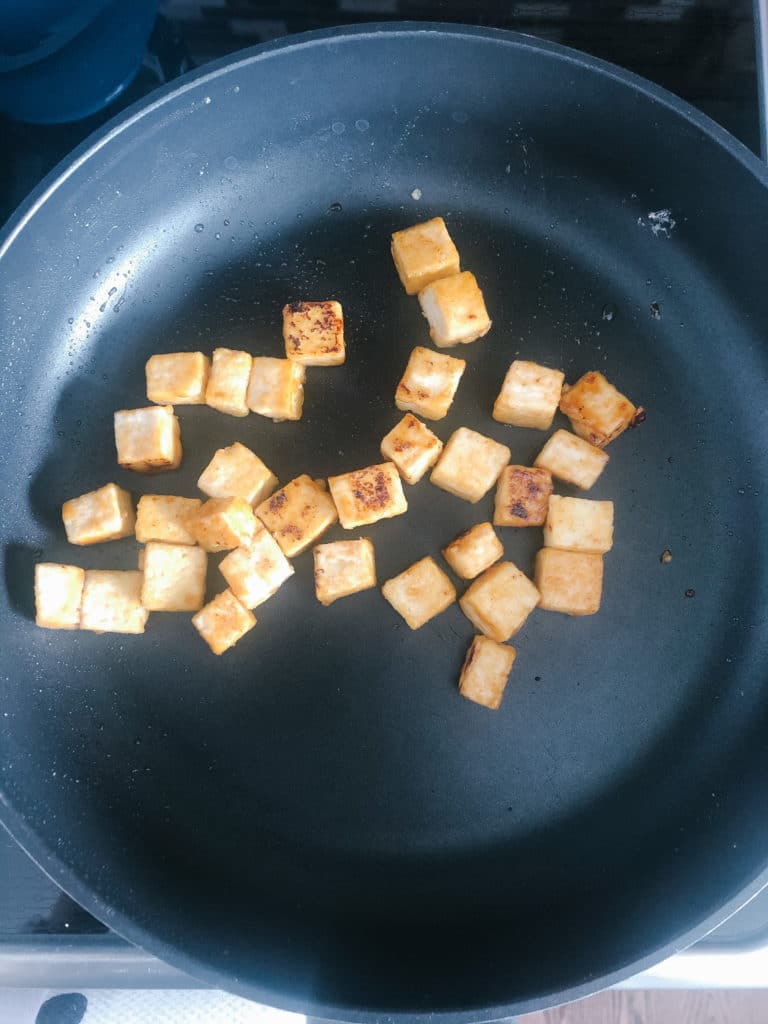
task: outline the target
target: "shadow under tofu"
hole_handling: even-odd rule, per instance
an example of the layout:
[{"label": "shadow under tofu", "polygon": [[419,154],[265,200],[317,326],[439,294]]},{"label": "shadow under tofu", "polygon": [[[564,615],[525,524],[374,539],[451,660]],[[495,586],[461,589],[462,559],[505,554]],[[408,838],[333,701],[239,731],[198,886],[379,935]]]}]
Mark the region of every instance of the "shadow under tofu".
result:
[{"label": "shadow under tofu", "polygon": [[34,621],[35,615],[34,584],[34,565],[41,560],[43,552],[39,549],[16,543],[11,543],[5,546],[3,560],[5,585],[10,604],[16,612],[29,620]]}]

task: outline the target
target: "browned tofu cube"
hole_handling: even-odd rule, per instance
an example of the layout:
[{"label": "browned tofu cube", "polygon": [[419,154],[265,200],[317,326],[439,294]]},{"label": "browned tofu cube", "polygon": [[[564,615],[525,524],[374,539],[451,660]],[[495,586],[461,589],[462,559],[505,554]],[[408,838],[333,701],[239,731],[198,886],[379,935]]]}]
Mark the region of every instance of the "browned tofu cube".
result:
[{"label": "browned tofu cube", "polygon": [[514,647],[499,644],[482,635],[474,637],[466,655],[459,682],[459,690],[463,697],[496,711],[500,706],[509,675],[516,657],[516,651]]},{"label": "browned tofu cube", "polygon": [[287,420],[294,421],[299,420],[302,414],[304,397],[305,367],[294,361],[270,357],[255,357],[253,361],[247,395],[247,403],[250,410],[259,415],[271,418],[276,422]]},{"label": "browned tofu cube", "polygon": [[326,606],[341,598],[376,586],[375,560],[373,544],[367,538],[358,540],[340,541],[318,545],[313,549],[315,588],[318,601]]},{"label": "browned tofu cube", "polygon": [[545,469],[511,465],[505,467],[499,478],[495,498],[494,525],[519,527],[542,526],[546,520],[550,497],[553,490],[552,475]]},{"label": "browned tofu cube", "polygon": [[514,360],[510,366],[494,405],[493,416],[497,421],[521,427],[549,430],[560,400],[564,377],[561,371],[548,368],[530,361]]},{"label": "browned tofu cube", "polygon": [[34,587],[36,614],[36,625],[52,629],[78,629],[80,624],[80,609],[85,576],[84,571],[78,567],[53,563],[38,563],[35,567]]},{"label": "browned tofu cube", "polygon": [[511,562],[505,561],[496,564],[487,570],[471,584],[459,601],[461,609],[477,629],[492,640],[502,643],[518,632],[539,600],[538,591],[532,582]]},{"label": "browned tofu cube", "polygon": [[546,547],[601,553],[611,550],[613,543],[614,506],[612,501],[600,501],[551,495],[547,518],[544,530],[544,543]]},{"label": "browned tofu cube", "polygon": [[257,621],[252,612],[244,608],[230,590],[224,590],[192,617],[192,623],[215,655],[220,655],[232,647],[249,631],[255,626]]},{"label": "browned tofu cube", "polygon": [[382,588],[382,595],[403,618],[412,630],[416,630],[449,607],[456,599],[456,591],[448,577],[431,557],[425,557],[397,576],[387,581]]},{"label": "browned tofu cube", "polygon": [[482,292],[472,272],[465,271],[433,282],[419,293],[419,302],[423,313],[429,324],[431,340],[439,347],[447,347],[474,342],[488,333],[492,324],[487,312]]},{"label": "browned tofu cube", "polygon": [[154,541],[176,544],[195,545],[196,540],[187,527],[187,519],[201,508],[202,503],[201,499],[176,496],[156,495],[143,495],[139,500],[137,508],[135,531],[137,542],[144,544]]},{"label": "browned tofu cube", "polygon": [[208,555],[205,550],[196,546],[150,542],[145,547],[142,560],[143,580],[140,603],[149,611],[182,612],[196,611],[203,607],[205,593]]},{"label": "browned tofu cube", "polygon": [[235,442],[231,445],[217,450],[212,459],[199,478],[197,485],[200,490],[210,497],[218,498],[235,497],[242,497],[252,505],[258,504],[270,495],[277,486],[278,481],[275,475],[254,452],[239,442]]},{"label": "browned tofu cube", "polygon": [[573,551],[547,547],[540,550],[536,556],[535,573],[536,584],[541,596],[540,607],[545,610],[555,611],[575,616],[595,614],[599,609],[601,601],[603,570],[603,559],[601,555],[593,552]]},{"label": "browned tofu cube", "polygon": [[501,558],[504,553],[503,546],[490,523],[486,522],[477,525],[461,534],[441,552],[456,575],[464,579],[473,579]]},{"label": "browned tofu cube", "polygon": [[149,401],[163,405],[192,405],[205,404],[205,396],[210,368],[210,360],[202,352],[181,352],[154,355],[146,362],[147,397]]},{"label": "browned tofu cube", "polygon": [[187,521],[187,528],[197,542],[205,551],[215,552],[233,549],[249,542],[255,534],[257,523],[251,506],[244,498],[234,497],[233,498],[209,499]]},{"label": "browned tofu cube", "polygon": [[220,569],[230,588],[244,607],[252,609],[258,606],[275,594],[281,585],[294,573],[294,569],[271,534],[259,523],[257,530],[250,542],[230,552],[221,562]]},{"label": "browned tofu cube", "polygon": [[68,541],[76,545],[86,545],[123,538],[133,534],[135,523],[134,509],[130,494],[112,482],[100,488],[65,502],[62,507],[62,517]]},{"label": "browned tofu cube", "polygon": [[283,310],[283,333],[286,355],[289,359],[306,366],[332,366],[342,364],[345,360],[344,325],[342,307],[338,301],[306,301],[287,304]]},{"label": "browned tofu cube", "polygon": [[409,412],[402,419],[382,440],[380,448],[382,456],[394,463],[403,479],[410,484],[416,484],[438,459],[443,447],[442,441],[424,424]]},{"label": "browned tofu cube", "polygon": [[289,558],[298,555],[322,535],[338,518],[336,507],[332,498],[327,492],[321,482],[314,481],[307,475],[301,475],[286,485],[257,507],[256,514],[264,525],[276,539],[284,554]]},{"label": "browned tofu cube", "polygon": [[439,217],[394,233],[392,237],[391,251],[398,274],[407,294],[415,295],[431,282],[443,277],[457,273],[460,268],[459,254],[448,232],[443,218]]},{"label": "browned tofu cube", "polygon": [[328,481],[330,492],[337,509],[340,523],[343,528],[350,530],[405,513],[408,506],[403,492],[401,479],[393,463],[387,462],[337,476],[330,477]]},{"label": "browned tofu cube", "polygon": [[564,385],[560,402],[560,411],[570,419],[572,427],[575,433],[597,447],[603,447],[616,438],[633,423],[637,411],[636,407],[597,371],[591,371],[583,375],[573,386]]},{"label": "browned tofu cube", "polygon": [[148,613],[141,603],[143,573],[138,571],[121,571],[87,570],[85,576],[81,607],[80,627],[85,630],[102,633],[140,634],[144,632]]},{"label": "browned tofu cube", "polygon": [[556,431],[548,440],[537,457],[534,464],[549,471],[555,477],[585,490],[592,487],[609,461],[608,454],[580,437],[562,429]]},{"label": "browned tofu cube", "polygon": [[395,404],[400,411],[412,412],[431,420],[439,420],[445,417],[453,401],[460,380],[466,365],[465,361],[420,347],[416,347],[412,351],[405,371],[396,391]]},{"label": "browned tofu cube", "polygon": [[475,431],[462,427],[454,432],[445,447],[437,464],[431,474],[430,482],[456,496],[475,504],[493,487],[510,458],[509,448]]},{"label": "browned tofu cube", "polygon": [[172,406],[154,406],[145,408],[117,411],[114,415],[114,429],[118,465],[137,472],[150,473],[178,468],[182,459],[182,450],[178,418],[174,415]]},{"label": "browned tofu cube", "polygon": [[249,410],[246,398],[252,366],[252,356],[245,351],[216,348],[214,352],[206,392],[206,403],[220,412],[237,417],[244,417],[248,415]]}]

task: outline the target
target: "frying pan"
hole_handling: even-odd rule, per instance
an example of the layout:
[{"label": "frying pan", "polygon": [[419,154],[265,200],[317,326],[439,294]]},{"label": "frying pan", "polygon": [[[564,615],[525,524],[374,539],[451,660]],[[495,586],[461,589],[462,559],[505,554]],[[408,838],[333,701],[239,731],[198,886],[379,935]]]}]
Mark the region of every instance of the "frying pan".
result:
[{"label": "frying pan", "polygon": [[[3,556],[0,753],[1,818],[23,846],[75,899],[121,934],[194,975],[262,1002],[319,1016],[362,1021],[427,1014],[454,1021],[496,1018],[576,998],[632,974],[692,942],[740,906],[768,880],[768,693],[766,689],[766,438],[768,177],[756,159],[709,120],[653,86],[596,60],[534,40],[494,31],[415,25],[306,35],[254,50],[191,75],[97,134],[49,177],[7,227],[0,249],[3,391],[0,415]],[[258,611],[258,627],[222,660],[211,657],[183,615],[153,615],[144,638],[44,632],[32,624],[31,568],[42,557],[96,567],[135,567],[136,545],[128,541],[75,551],[63,542],[60,502],[112,479],[136,492],[191,493],[214,448],[240,438],[285,480],[353,470],[377,460],[379,439],[400,418],[391,398],[411,347],[428,341],[417,303],[402,292],[387,252],[391,231],[442,213],[468,268],[479,276],[495,326],[486,339],[461,351],[469,366],[440,437],[464,423],[511,445],[514,462],[530,464],[544,435],[495,423],[489,413],[507,365],[516,355],[565,369],[569,381],[596,367],[647,411],[647,422],[611,445],[611,462],[590,496],[615,500],[617,525],[600,614],[582,621],[536,611],[515,640],[519,658],[498,714],[461,700],[455,682],[472,630],[456,606],[413,634],[374,590],[321,609],[313,595],[310,552],[296,559],[296,576]],[[280,309],[287,300],[331,297],[345,305],[349,355],[344,368],[310,370],[303,421],[234,420],[206,408],[179,408],[186,459],[179,472],[144,480],[115,466],[112,410],[144,404],[143,364],[152,352],[227,346],[280,355]],[[409,514],[371,527],[381,582],[490,514],[490,497],[474,507],[423,483],[408,488]],[[506,556],[530,572],[539,530],[504,530]],[[210,594],[224,586],[211,566]]]}]

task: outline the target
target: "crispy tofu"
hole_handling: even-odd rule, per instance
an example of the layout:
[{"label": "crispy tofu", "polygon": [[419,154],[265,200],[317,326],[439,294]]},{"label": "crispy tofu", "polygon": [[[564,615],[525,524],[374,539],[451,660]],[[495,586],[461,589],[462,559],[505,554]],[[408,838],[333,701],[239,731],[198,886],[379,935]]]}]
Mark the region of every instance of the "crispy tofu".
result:
[{"label": "crispy tofu", "polygon": [[466,655],[459,679],[459,692],[467,699],[493,710],[499,708],[516,655],[516,648],[497,643],[481,635],[473,638]]},{"label": "crispy tofu", "polygon": [[358,540],[340,541],[318,545],[313,549],[315,589],[318,601],[326,606],[341,598],[375,587],[377,582],[373,544],[367,538]]},{"label": "crispy tofu", "polygon": [[134,533],[135,519],[133,504],[130,494],[112,482],[100,488],[64,502],[62,506],[62,517],[68,541],[76,545],[85,545],[114,540],[129,536]]},{"label": "crispy tofu", "polygon": [[430,477],[430,482],[456,496],[475,504],[493,487],[511,456],[509,448],[475,431],[462,427],[454,432],[445,447]]},{"label": "crispy tofu", "polygon": [[336,301],[305,301],[287,304],[283,310],[283,333],[286,355],[289,359],[305,366],[335,366],[345,362],[344,320],[341,304]]},{"label": "crispy tofu", "polygon": [[603,571],[603,559],[600,553],[568,550],[546,547],[539,551],[536,557],[535,572],[536,584],[541,596],[540,607],[545,610],[555,611],[575,616],[595,614],[598,610],[601,602]]},{"label": "crispy tofu", "polygon": [[139,634],[144,632],[148,613],[141,601],[143,573],[138,571],[88,570],[85,575],[81,607],[80,628],[98,633],[112,633]]},{"label": "crispy tofu", "polygon": [[504,468],[499,478],[495,498],[494,525],[519,527],[540,526],[545,524],[549,502],[553,490],[552,475],[545,469],[513,465]]},{"label": "crispy tofu", "polygon": [[202,548],[183,544],[171,544],[159,542],[150,542],[145,547],[142,560],[143,582],[141,593],[141,603],[149,611],[164,611],[169,612],[196,611],[203,607],[205,593],[208,555]]},{"label": "crispy tofu", "polygon": [[182,449],[178,419],[174,414],[171,405],[117,411],[114,415],[114,430],[118,464],[124,468],[143,473],[150,473],[178,468],[182,459]]},{"label": "crispy tofu", "polygon": [[254,537],[246,544],[230,552],[222,561],[219,568],[233,593],[245,608],[252,609],[258,606],[274,595],[283,583],[294,574],[294,569],[271,534],[260,523]]},{"label": "crispy tofu", "polygon": [[380,450],[384,458],[394,463],[403,479],[410,484],[416,484],[438,459],[443,447],[442,441],[424,424],[409,412],[400,421],[382,440]]},{"label": "crispy tofu", "polygon": [[217,347],[214,351],[205,397],[206,404],[225,414],[243,418],[248,415],[249,409],[246,400],[252,364],[252,356],[244,351]]},{"label": "crispy tofu", "polygon": [[438,217],[394,233],[392,237],[391,251],[398,274],[407,294],[415,295],[433,281],[446,276],[458,273],[460,266],[459,254],[448,232],[443,218]]},{"label": "crispy tofu", "polygon": [[560,400],[564,379],[564,373],[529,361],[516,360],[511,363],[493,407],[493,418],[500,422],[522,427],[546,430],[550,428]]},{"label": "crispy tofu", "polygon": [[400,411],[412,412],[431,420],[439,420],[445,417],[452,403],[462,375],[466,366],[466,361],[416,346],[412,351],[404,374],[396,389],[395,404]]},{"label": "crispy tofu", "polygon": [[136,540],[143,544],[154,541],[176,544],[195,545],[196,541],[186,525],[189,517],[201,508],[202,503],[201,499],[176,496],[156,495],[143,495],[139,500],[137,508],[135,530]]},{"label": "crispy tofu", "polygon": [[235,442],[230,446],[216,450],[212,459],[199,478],[197,484],[198,488],[211,498],[243,497],[250,505],[258,504],[269,496],[277,486],[278,481],[275,475],[254,452],[239,442]]},{"label": "crispy tofu", "polygon": [[210,369],[210,361],[202,352],[181,352],[154,355],[146,362],[146,375],[147,397],[148,401],[164,405],[194,405],[205,404],[205,397]]},{"label": "crispy tofu", "polygon": [[547,441],[535,460],[534,465],[546,469],[554,476],[584,490],[591,488],[602,473],[609,460],[608,454],[577,435],[561,429],[556,431]]},{"label": "crispy tofu", "polygon": [[442,550],[442,554],[456,575],[464,579],[473,579],[500,559],[504,553],[503,546],[489,521],[474,526],[460,535]]},{"label": "crispy tofu", "polygon": [[287,420],[295,421],[301,419],[304,396],[304,385],[306,373],[304,366],[292,360],[268,357],[254,357],[247,392],[247,403],[250,410],[257,414],[271,418],[276,422]]},{"label": "crispy tofu", "polygon": [[617,437],[634,422],[637,411],[636,407],[597,371],[590,371],[582,376],[574,385],[563,387],[560,405],[561,412],[570,419],[574,432],[595,446],[602,448]]},{"label": "crispy tofu", "polygon": [[546,547],[601,553],[609,551],[613,544],[614,506],[613,501],[601,501],[552,495],[544,531],[544,543]]},{"label": "crispy tofu", "polygon": [[205,551],[215,552],[233,549],[249,542],[254,535],[258,525],[251,506],[246,500],[240,497],[230,498],[211,498],[186,520],[187,528],[197,542]]},{"label": "crispy tofu", "polygon": [[431,340],[440,348],[474,342],[488,333],[492,324],[487,312],[482,292],[472,272],[465,271],[433,282],[421,291],[418,297],[422,312],[429,324]]},{"label": "crispy tofu", "polygon": [[80,611],[85,575],[84,570],[78,567],[54,563],[39,563],[35,565],[34,587],[36,616],[35,621],[38,626],[51,629],[78,629],[80,625]]},{"label": "crispy tofu", "polygon": [[416,630],[449,607],[456,599],[456,591],[448,577],[431,557],[425,557],[397,576],[387,581],[382,588],[382,595],[403,618],[412,630]]},{"label": "crispy tofu", "polygon": [[393,463],[387,462],[341,475],[329,477],[328,482],[331,496],[336,506],[341,526],[345,529],[350,530],[405,513],[408,506],[397,469]]},{"label": "crispy tofu", "polygon": [[338,520],[338,514],[333,500],[321,482],[314,481],[307,475],[301,475],[290,482],[257,507],[256,514],[264,525],[276,539],[284,554],[289,558],[296,556],[307,548]]},{"label": "crispy tofu", "polygon": [[215,655],[220,655],[232,647],[249,631],[255,626],[257,621],[252,612],[244,608],[230,590],[224,590],[192,617],[192,623]]},{"label": "crispy tofu", "polygon": [[462,611],[478,630],[491,639],[502,643],[518,632],[539,600],[538,589],[512,562],[504,561],[492,566],[473,582],[459,601]]}]

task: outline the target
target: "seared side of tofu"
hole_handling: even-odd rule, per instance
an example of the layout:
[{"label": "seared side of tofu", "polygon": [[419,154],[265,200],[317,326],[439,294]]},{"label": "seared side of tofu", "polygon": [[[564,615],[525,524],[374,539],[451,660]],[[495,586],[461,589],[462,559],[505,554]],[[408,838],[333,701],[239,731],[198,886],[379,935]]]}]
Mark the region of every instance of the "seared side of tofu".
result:
[{"label": "seared side of tofu", "polygon": [[539,551],[536,557],[535,572],[536,584],[541,596],[540,607],[545,610],[556,611],[574,616],[595,614],[600,609],[603,574],[603,559],[600,553],[568,550],[546,547]]},{"label": "seared side of tofu", "polygon": [[35,567],[34,588],[37,625],[48,629],[78,629],[80,625],[80,610],[85,577],[85,571],[78,567],[54,563],[37,563]]},{"label": "seared side of tofu", "polygon": [[424,424],[409,412],[402,419],[382,440],[380,450],[384,458],[394,463],[403,479],[410,484],[416,484],[438,459],[443,447],[442,441]]},{"label": "seared side of tofu", "polygon": [[214,350],[205,397],[206,404],[225,414],[240,417],[246,417],[249,411],[246,398],[252,363],[252,356],[245,351],[218,348]]},{"label": "seared side of tofu", "polygon": [[454,432],[445,447],[430,477],[432,483],[458,497],[473,503],[479,501],[494,485],[511,456],[509,448],[475,431],[462,427]]},{"label": "seared side of tofu", "polygon": [[88,570],[85,575],[82,597],[80,625],[82,629],[100,633],[114,633],[139,634],[144,632],[148,613],[141,601],[143,573],[138,571]]},{"label": "seared side of tofu", "polygon": [[570,419],[572,427],[575,433],[597,447],[603,447],[616,438],[633,423],[637,412],[636,407],[599,372],[591,371],[582,376],[574,385],[563,387],[560,408],[561,412]]},{"label": "seared side of tofu", "polygon": [[153,406],[145,408],[117,411],[114,415],[115,440],[118,465],[137,472],[150,473],[178,468],[182,458],[182,450],[178,418],[174,415],[172,406]]},{"label": "seared side of tofu", "polygon": [[547,441],[535,461],[536,466],[546,469],[554,476],[585,490],[592,487],[601,474],[609,460],[608,454],[577,435],[561,429],[556,431]]},{"label": "seared side of tofu", "polygon": [[431,557],[425,557],[397,576],[387,581],[382,587],[382,594],[388,602],[403,618],[412,630],[418,629],[450,606],[456,599],[456,591],[448,577]]},{"label": "seared side of tofu", "polygon": [[460,676],[459,691],[465,698],[493,710],[497,710],[500,706],[509,675],[516,657],[516,651],[514,647],[499,644],[482,635],[474,637],[467,652]]},{"label": "seared side of tofu", "polygon": [[345,360],[344,322],[341,304],[336,301],[305,301],[287,304],[283,310],[283,334],[287,358],[305,366],[330,366],[342,364]]},{"label": "seared side of tofu", "polygon": [[472,272],[465,271],[433,282],[419,293],[419,302],[423,313],[429,324],[431,340],[439,347],[447,347],[474,342],[488,333],[492,324],[487,312],[482,292]]},{"label": "seared side of tofu", "polygon": [[320,603],[327,606],[339,599],[376,586],[376,570],[373,544],[367,538],[350,541],[340,541],[318,545],[313,549],[315,588],[317,598]]},{"label": "seared side of tofu", "polygon": [[224,590],[192,617],[192,623],[215,655],[220,655],[231,648],[249,631],[255,626],[257,621],[251,611],[245,609],[230,590]]},{"label": "seared side of tofu", "polygon": [[258,504],[271,494],[278,484],[277,477],[254,452],[239,442],[235,442],[230,446],[216,450],[212,459],[199,478],[197,484],[198,488],[210,497],[220,498],[235,497],[242,497],[251,505]]},{"label": "seared side of tofu", "polygon": [[341,527],[349,530],[374,523],[381,519],[394,517],[408,511],[400,477],[393,463],[387,462],[342,475],[330,477],[328,481],[330,492],[337,509]]},{"label": "seared side of tofu", "polygon": [[188,545],[151,542],[144,548],[142,561],[143,579],[141,594],[141,604],[149,611],[175,612],[200,610],[204,602],[207,568],[207,553],[202,548]]},{"label": "seared side of tofu", "polygon": [[250,541],[256,531],[257,523],[251,506],[245,499],[238,497],[231,498],[213,498],[204,503],[198,511],[190,516],[186,524],[189,531],[198,543],[205,551],[214,552],[233,549]]},{"label": "seared side of tofu", "polygon": [[143,544],[153,541],[192,545],[196,544],[195,538],[189,531],[186,524],[189,517],[199,510],[202,504],[201,499],[163,495],[142,495],[137,506],[135,529],[136,540]]},{"label": "seared side of tofu", "polygon": [[304,385],[306,372],[304,366],[293,360],[268,357],[255,357],[253,361],[247,393],[247,406],[256,414],[271,418],[276,422],[287,420],[295,421],[301,419],[304,397]]},{"label": "seared side of tofu", "polygon": [[416,347],[412,351],[403,376],[396,389],[395,402],[398,409],[406,412],[410,411],[430,420],[439,420],[445,417],[452,403],[462,375],[466,366],[466,361],[420,347]]},{"label": "seared side of tofu", "polygon": [[548,471],[540,468],[511,465],[505,467],[499,478],[495,498],[494,525],[522,527],[543,525],[546,521],[549,502],[553,489],[552,477]]},{"label": "seared side of tofu", "polygon": [[503,546],[489,521],[477,525],[461,534],[442,551],[444,557],[456,575],[464,579],[473,579],[501,558],[504,553]]},{"label": "seared side of tofu", "polygon": [[613,544],[614,506],[613,501],[601,501],[552,495],[544,530],[544,543],[546,547],[601,553],[609,551]]},{"label": "seared side of tofu", "polygon": [[210,368],[210,360],[202,352],[182,352],[152,355],[146,364],[147,400],[163,405],[193,405],[204,404]]},{"label": "seared side of tofu", "polygon": [[449,234],[442,216],[430,220],[393,233],[391,247],[392,255],[398,274],[407,294],[415,295],[434,280],[460,272],[459,254]]},{"label": "seared side of tofu", "polygon": [[230,552],[221,562],[220,569],[231,590],[245,608],[252,609],[258,606],[274,595],[283,583],[294,574],[294,569],[283,553],[279,545],[265,527],[259,524],[254,537],[246,544]]},{"label": "seared side of tofu", "polygon": [[68,541],[76,545],[86,545],[119,539],[133,534],[135,526],[135,517],[133,503],[130,494],[113,483],[109,483],[101,488],[65,502],[62,506],[62,517]]},{"label": "seared side of tofu", "polygon": [[493,408],[493,418],[500,422],[522,427],[546,430],[550,428],[560,400],[564,379],[564,373],[529,361],[514,360],[509,368]]},{"label": "seared side of tofu", "polygon": [[286,556],[290,559],[302,552],[316,540],[332,525],[338,520],[337,510],[333,500],[321,484],[306,475],[301,475],[290,482],[257,507],[256,514],[267,529],[275,538]]},{"label": "seared side of tofu", "polygon": [[533,583],[511,562],[505,561],[496,564],[487,570],[471,584],[459,601],[461,609],[477,629],[492,640],[502,643],[518,632],[539,601],[539,593]]}]

